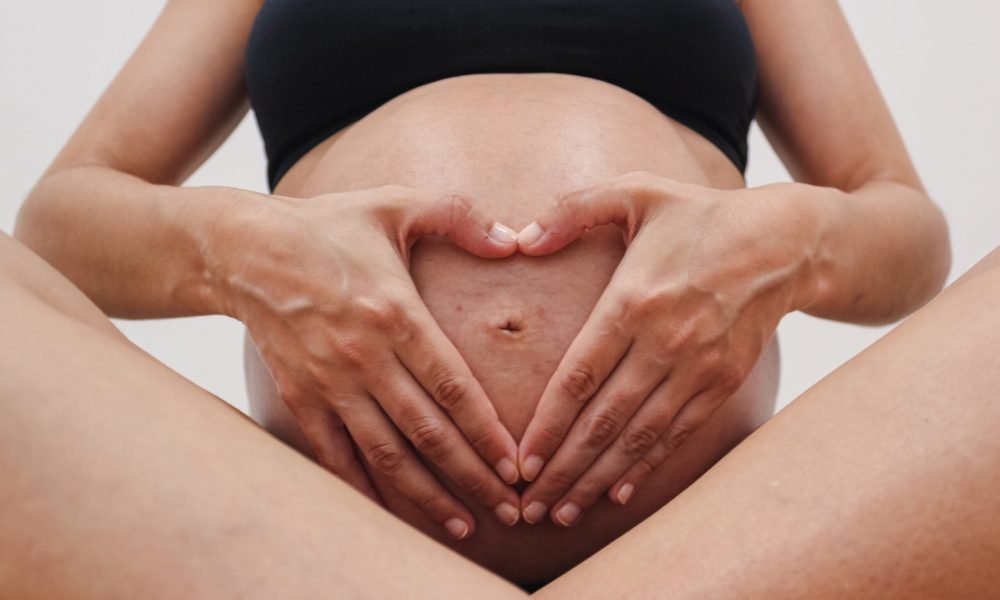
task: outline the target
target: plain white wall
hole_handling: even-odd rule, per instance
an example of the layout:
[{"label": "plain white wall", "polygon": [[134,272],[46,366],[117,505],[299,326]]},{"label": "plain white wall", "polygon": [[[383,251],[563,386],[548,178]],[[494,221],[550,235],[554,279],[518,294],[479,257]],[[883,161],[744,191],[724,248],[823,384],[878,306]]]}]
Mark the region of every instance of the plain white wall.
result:
[{"label": "plain white wall", "polygon": [[[871,0],[842,0],[842,5],[885,95],[926,186],[945,211],[952,229],[954,260],[951,280],[1000,243],[1000,204],[995,183],[1000,160],[1000,73],[996,60],[1000,57],[1000,4],[985,0],[916,0],[905,3]],[[41,173],[155,19],[162,3],[154,0],[36,0],[32,2],[0,2],[0,81],[4,85],[0,100],[0,230],[11,233],[18,206]],[[222,317],[136,322],[116,321],[129,337],[172,368],[240,408],[246,408],[241,361],[242,324]],[[887,330],[851,326],[794,314],[784,320],[779,331],[783,347],[780,401],[782,406]],[[188,183],[192,185],[217,184],[266,191],[264,154],[251,116]],[[756,126],[752,132],[748,181],[751,186],[789,178]]]}]

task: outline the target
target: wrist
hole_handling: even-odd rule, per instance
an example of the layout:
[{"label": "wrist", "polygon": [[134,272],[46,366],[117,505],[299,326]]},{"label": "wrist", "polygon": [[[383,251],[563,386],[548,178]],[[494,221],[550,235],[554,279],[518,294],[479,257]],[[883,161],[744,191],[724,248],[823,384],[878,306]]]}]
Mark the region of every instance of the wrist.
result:
[{"label": "wrist", "polygon": [[789,311],[806,311],[824,301],[835,286],[836,267],[841,261],[843,253],[850,252],[850,248],[840,241],[847,216],[848,194],[836,188],[799,183],[773,184],[778,188],[782,209],[790,218],[789,225],[797,242],[801,260],[790,282]]},{"label": "wrist", "polygon": [[239,258],[254,252],[253,248],[269,240],[267,229],[277,220],[273,213],[283,204],[276,199],[265,194],[232,188],[200,188],[200,192],[210,194],[212,198],[203,198],[188,216],[192,221],[186,229],[193,233],[200,263],[195,270],[196,275],[186,291],[186,301],[198,304],[202,309],[202,314],[219,314],[239,319],[239,287],[232,284],[239,276]]}]

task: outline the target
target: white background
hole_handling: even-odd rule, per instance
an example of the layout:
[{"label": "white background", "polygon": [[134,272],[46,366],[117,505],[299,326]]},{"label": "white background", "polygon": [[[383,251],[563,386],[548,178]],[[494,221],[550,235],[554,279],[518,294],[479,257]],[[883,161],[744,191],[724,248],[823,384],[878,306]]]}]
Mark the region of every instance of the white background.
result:
[{"label": "white background", "polygon": [[[995,183],[1000,164],[1000,72],[1000,3],[987,0],[913,0],[903,3],[884,0],[842,0],[843,7],[890,106],[926,187],[945,212],[952,229],[954,264],[950,281],[1000,242],[1000,204]],[[162,3],[150,0],[34,0],[30,2],[0,2],[0,83],[0,185],[0,229],[10,234],[20,202],[155,19]],[[246,408],[241,361],[242,325],[222,317],[117,323],[128,336],[172,368],[240,408]],[[783,405],[884,333],[885,329],[857,327],[792,314],[780,325],[783,359],[779,404]],[[249,116],[230,139],[190,181],[190,185],[217,184],[266,191],[264,157],[253,119]],[[752,129],[748,183],[752,186],[789,178],[757,128]]]}]

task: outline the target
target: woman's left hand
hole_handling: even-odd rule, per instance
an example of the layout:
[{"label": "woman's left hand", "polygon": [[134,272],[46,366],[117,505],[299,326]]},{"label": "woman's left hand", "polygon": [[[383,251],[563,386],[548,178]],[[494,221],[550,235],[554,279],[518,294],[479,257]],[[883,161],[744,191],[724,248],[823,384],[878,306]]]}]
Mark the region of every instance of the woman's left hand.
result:
[{"label": "woman's left hand", "polygon": [[638,171],[571,192],[561,198],[550,212],[519,233],[521,251],[532,256],[557,252],[590,228],[613,223],[623,227],[627,251],[608,286],[547,385],[519,447],[522,475],[533,484],[522,494],[522,510],[527,521],[540,522],[550,510],[554,522],[568,526],[577,522],[582,512],[608,490],[611,500],[623,505],[646,475],[682,444],[744,382],[784,314],[800,307],[821,230],[815,212],[793,192],[797,184],[776,184],[750,189],[715,189]]}]

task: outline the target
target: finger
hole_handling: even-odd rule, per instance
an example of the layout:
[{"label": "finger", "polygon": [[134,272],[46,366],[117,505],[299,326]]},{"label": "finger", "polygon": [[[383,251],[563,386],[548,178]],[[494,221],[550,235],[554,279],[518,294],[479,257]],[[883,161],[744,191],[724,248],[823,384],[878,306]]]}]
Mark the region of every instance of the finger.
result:
[{"label": "finger", "polygon": [[628,351],[632,338],[622,330],[616,304],[605,293],[577,336],[572,343],[547,384],[521,441],[518,452],[518,458],[522,476],[529,481],[533,481],[562,442],[579,413]]},{"label": "finger", "polygon": [[627,469],[626,473],[615,482],[608,491],[609,498],[617,504],[625,505],[651,473],[684,444],[691,434],[703,426],[726,397],[714,390],[706,390],[683,407],[669,425],[664,435],[659,438],[645,455]]},{"label": "finger", "polygon": [[568,493],[553,506],[552,517],[556,523],[566,526],[575,524],[585,510],[597,502],[619,478],[653,449],[669,430],[669,426],[686,411],[685,421],[692,431],[703,421],[691,422],[686,420],[696,416],[707,415],[706,396],[698,393],[697,382],[690,379],[686,381],[681,377],[668,377],[653,393],[624,429],[616,441],[571,488]]},{"label": "finger", "polygon": [[518,250],[517,235],[515,231],[491,218],[475,207],[471,199],[465,195],[454,193],[444,193],[421,199],[411,199],[407,208],[403,213],[401,232],[407,248],[421,235],[440,235],[449,239],[452,243],[466,251],[484,258],[498,258],[512,255]]},{"label": "finger", "polygon": [[385,506],[355,453],[355,447],[339,417],[328,407],[323,406],[313,410],[308,410],[308,414],[296,414],[296,419],[319,464],[380,505]]},{"label": "finger", "polygon": [[526,515],[536,522],[541,520],[555,502],[560,499],[598,457],[616,438],[626,424],[664,378],[663,364],[648,359],[633,345],[604,385],[573,424],[566,438],[535,481],[522,495],[522,504]]},{"label": "finger", "polygon": [[406,369],[397,363],[384,365],[380,370],[383,375],[371,389],[380,406],[414,447],[476,502],[492,510],[500,521],[509,526],[515,524],[519,517],[517,493],[503,482],[476,453],[466,439],[448,417],[427,395]]},{"label": "finger", "polygon": [[645,199],[649,196],[653,176],[643,172],[634,172],[589,186],[574,190],[558,198],[554,207],[518,233],[518,245],[521,252],[533,256],[548,254],[558,251],[579,237],[587,230],[601,225],[618,224],[626,227],[630,238],[641,217]]},{"label": "finger", "polygon": [[377,472],[388,479],[390,484],[434,522],[438,523],[455,539],[466,539],[474,530],[475,522],[472,516],[440,483],[415,456],[405,440],[371,397],[366,397],[352,403],[342,418],[348,430],[368,464]]},{"label": "finger", "polygon": [[510,485],[518,480],[516,442],[500,421],[495,408],[457,350],[441,330],[421,301],[411,315],[411,325],[404,339],[394,346],[399,361],[427,393],[448,415],[479,455]]}]

